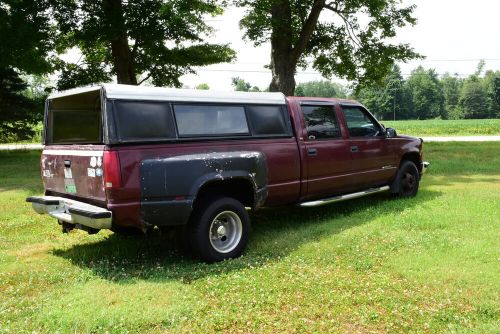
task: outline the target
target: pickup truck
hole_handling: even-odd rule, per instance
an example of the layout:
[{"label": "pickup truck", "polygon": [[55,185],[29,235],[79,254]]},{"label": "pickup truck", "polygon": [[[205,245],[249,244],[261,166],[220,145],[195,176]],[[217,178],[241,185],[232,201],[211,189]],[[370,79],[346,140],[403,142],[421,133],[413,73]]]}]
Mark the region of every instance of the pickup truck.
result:
[{"label": "pickup truck", "polygon": [[416,196],[419,182],[428,164],[423,160],[421,139],[398,135],[394,129],[386,128],[358,102],[342,99],[303,97],[286,97],[280,93],[219,92],[105,84],[55,93],[46,100],[43,143],[40,165],[45,194],[27,198],[36,212],[56,218],[65,233],[75,228],[94,234],[103,228],[122,233],[178,227],[194,255],[208,263],[241,256],[248,242],[250,229],[248,210],[292,204],[307,207],[316,206],[385,191],[400,197]]}]

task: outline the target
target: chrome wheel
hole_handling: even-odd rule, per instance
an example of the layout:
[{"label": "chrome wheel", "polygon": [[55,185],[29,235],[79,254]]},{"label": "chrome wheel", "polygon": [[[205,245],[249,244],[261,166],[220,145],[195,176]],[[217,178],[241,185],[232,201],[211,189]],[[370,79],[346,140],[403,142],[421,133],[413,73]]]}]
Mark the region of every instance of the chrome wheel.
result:
[{"label": "chrome wheel", "polygon": [[212,246],[218,253],[229,253],[237,247],[241,239],[243,230],[241,218],[234,211],[224,211],[216,215],[216,216],[212,221],[209,230],[209,239]]}]

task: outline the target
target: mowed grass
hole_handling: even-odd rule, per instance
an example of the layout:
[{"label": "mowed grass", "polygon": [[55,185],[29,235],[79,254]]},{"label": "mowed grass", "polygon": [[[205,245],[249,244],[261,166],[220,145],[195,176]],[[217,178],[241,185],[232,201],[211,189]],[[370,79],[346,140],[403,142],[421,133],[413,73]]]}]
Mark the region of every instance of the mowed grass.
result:
[{"label": "mowed grass", "polygon": [[38,168],[38,152],[0,152],[0,333],[123,333],[218,332],[271,333],[367,333],[420,333],[453,332],[500,333],[500,143],[430,143],[425,145],[426,159],[432,162],[431,171],[424,177],[418,197],[396,201],[383,194],[311,209],[288,208],[268,209],[252,214],[253,234],[246,254],[238,259],[211,265],[200,263],[177,252],[171,245],[173,241],[157,232],[147,238],[123,238],[106,231],[92,236],[78,230],[64,236],[53,219],[35,214],[24,200],[26,196],[42,193]]},{"label": "mowed grass", "polygon": [[500,135],[500,119],[478,119],[476,120],[419,120],[397,121],[381,121],[385,126],[395,128],[399,134],[403,134],[415,136],[467,136],[490,135]]}]

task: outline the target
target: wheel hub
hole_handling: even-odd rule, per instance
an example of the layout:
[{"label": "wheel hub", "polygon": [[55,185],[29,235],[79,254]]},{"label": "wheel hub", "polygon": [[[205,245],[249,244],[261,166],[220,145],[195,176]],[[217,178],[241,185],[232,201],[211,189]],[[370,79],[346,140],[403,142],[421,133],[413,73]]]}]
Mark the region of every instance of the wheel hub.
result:
[{"label": "wheel hub", "polygon": [[217,229],[217,233],[219,237],[222,237],[226,235],[226,228],[222,225],[220,225]]},{"label": "wheel hub", "polygon": [[237,247],[241,239],[243,231],[243,226],[240,217],[234,211],[223,211],[216,216],[212,221],[209,231],[209,239],[212,246],[218,253],[229,253]]}]

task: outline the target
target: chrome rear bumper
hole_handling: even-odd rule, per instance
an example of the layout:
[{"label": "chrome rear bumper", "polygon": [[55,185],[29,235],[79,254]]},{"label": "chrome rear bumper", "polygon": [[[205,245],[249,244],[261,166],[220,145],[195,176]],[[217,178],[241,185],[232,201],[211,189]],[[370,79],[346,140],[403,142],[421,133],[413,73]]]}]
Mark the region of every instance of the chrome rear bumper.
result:
[{"label": "chrome rear bumper", "polygon": [[32,197],[27,197],[26,202],[32,203],[32,206],[35,211],[40,214],[47,214],[63,222],[75,225],[81,225],[95,229],[107,229],[111,228],[112,218],[112,212],[100,207],[77,201],[61,197],[49,196],[36,196]]}]

